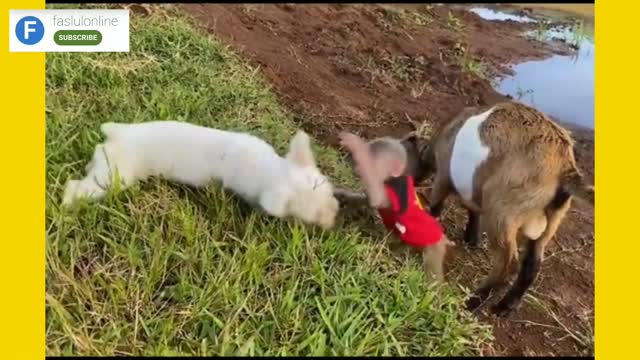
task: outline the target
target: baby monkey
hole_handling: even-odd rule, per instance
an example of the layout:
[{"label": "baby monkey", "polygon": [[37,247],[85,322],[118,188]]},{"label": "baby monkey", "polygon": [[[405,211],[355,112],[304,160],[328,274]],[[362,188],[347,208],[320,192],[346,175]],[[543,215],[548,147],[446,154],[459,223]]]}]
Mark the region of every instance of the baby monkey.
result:
[{"label": "baby monkey", "polygon": [[425,272],[439,282],[443,282],[443,262],[447,245],[453,245],[446,237],[439,222],[426,210],[416,192],[413,177],[409,172],[407,152],[400,141],[389,137],[376,138],[368,143],[356,135],[342,132],[340,136],[341,143],[351,154],[354,164],[354,170],[359,177],[366,193],[361,193],[340,189],[334,191],[335,196],[344,200],[362,202],[367,200],[370,206],[377,209],[387,230],[391,231],[404,242],[411,246],[421,249],[423,257],[423,264]]}]

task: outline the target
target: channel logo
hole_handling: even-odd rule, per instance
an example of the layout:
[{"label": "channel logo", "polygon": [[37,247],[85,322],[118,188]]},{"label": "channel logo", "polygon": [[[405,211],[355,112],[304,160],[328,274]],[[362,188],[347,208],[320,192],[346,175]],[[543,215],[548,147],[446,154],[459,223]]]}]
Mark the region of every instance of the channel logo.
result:
[{"label": "channel logo", "polygon": [[16,38],[22,43],[26,45],[32,45],[36,44],[41,41],[44,36],[45,31],[43,23],[37,17],[33,16],[25,16],[19,20],[15,28]]},{"label": "channel logo", "polygon": [[46,9],[42,10],[9,10],[9,52],[128,52],[130,32],[129,23],[129,10],[123,9]]}]

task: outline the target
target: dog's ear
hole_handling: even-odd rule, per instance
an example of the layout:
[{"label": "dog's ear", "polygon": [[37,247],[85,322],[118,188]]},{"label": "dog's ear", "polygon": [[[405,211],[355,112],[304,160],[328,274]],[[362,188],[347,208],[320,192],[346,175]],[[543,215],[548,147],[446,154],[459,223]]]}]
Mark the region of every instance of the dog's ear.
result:
[{"label": "dog's ear", "polygon": [[289,151],[286,157],[288,160],[302,167],[313,166],[315,167],[315,162],[308,135],[302,131],[298,131],[294,137],[293,137],[289,146]]}]

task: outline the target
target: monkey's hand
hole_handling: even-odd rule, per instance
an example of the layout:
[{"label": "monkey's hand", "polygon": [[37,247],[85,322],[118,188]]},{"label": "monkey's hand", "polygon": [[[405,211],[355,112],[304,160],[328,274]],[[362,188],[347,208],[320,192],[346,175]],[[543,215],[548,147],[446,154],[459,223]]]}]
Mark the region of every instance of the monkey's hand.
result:
[{"label": "monkey's hand", "polygon": [[358,136],[351,133],[346,132],[342,132],[339,134],[340,140],[340,144],[344,147],[350,152],[351,152],[353,156],[355,161],[358,162],[361,160],[363,152],[367,150],[367,144],[363,139]]},{"label": "monkey's hand", "polygon": [[354,170],[361,178],[366,177],[371,167],[371,163],[372,159],[370,158],[367,143],[361,138],[356,135],[345,132],[339,134],[341,140],[340,144],[350,152],[354,161]]}]

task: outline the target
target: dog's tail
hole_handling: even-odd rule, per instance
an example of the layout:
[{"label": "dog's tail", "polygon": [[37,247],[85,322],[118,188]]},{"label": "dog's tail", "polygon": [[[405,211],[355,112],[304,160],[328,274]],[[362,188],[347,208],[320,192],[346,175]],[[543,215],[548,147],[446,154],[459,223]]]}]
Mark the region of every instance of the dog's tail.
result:
[{"label": "dog's tail", "polygon": [[105,122],[107,123],[103,123],[100,127],[101,132],[109,139],[116,139],[119,135],[121,131],[122,128],[126,126],[126,124],[117,123],[113,122]]}]

